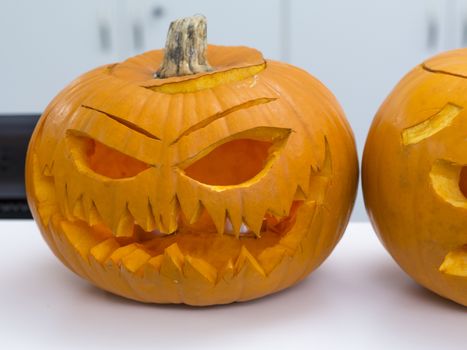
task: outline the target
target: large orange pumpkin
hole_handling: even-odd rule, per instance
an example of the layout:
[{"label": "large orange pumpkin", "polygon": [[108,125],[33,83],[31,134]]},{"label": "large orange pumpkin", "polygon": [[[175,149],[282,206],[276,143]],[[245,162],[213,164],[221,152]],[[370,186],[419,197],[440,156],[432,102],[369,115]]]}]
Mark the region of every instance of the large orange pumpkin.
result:
[{"label": "large orange pumpkin", "polygon": [[376,230],[387,249],[403,269],[422,285],[445,297],[467,306],[467,114],[465,110],[467,103],[467,48],[445,53],[430,59],[413,69],[397,86],[378,111],[367,139],[363,160],[363,188],[367,209]]},{"label": "large orange pumpkin", "polygon": [[[100,67],[78,78],[54,99],[43,114],[31,140],[27,161],[27,190],[30,207],[45,239],[56,256],[74,272],[107,291],[133,299],[148,302],[204,305],[253,299],[282,289],[302,279],[328,256],[343,233],[354,201],[357,179],[357,160],[353,137],[341,109],[333,96],[322,84],[304,71],[283,63],[264,60],[260,52],[250,48],[207,46],[207,63],[203,55],[205,47],[195,42],[168,42],[166,53],[162,50],[148,52],[121,63]],[[182,23],[177,37],[191,40],[193,33],[186,34],[187,28],[206,35],[202,17],[174,22],[172,30]],[[186,45],[201,51],[194,54]]]}]

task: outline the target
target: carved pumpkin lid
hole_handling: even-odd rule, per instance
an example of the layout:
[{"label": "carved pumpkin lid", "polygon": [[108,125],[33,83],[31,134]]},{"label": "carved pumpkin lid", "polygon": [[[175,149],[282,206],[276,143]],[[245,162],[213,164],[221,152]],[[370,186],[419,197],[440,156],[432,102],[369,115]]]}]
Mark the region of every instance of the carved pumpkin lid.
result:
[{"label": "carved pumpkin lid", "polygon": [[467,78],[467,49],[463,48],[442,53],[431,58],[427,60],[423,63],[423,67],[428,70],[433,72],[442,73],[458,76],[463,78]]},{"label": "carved pumpkin lid", "polygon": [[256,74],[265,68],[266,64],[260,52],[256,50],[244,47],[237,47],[207,46],[207,27],[206,18],[200,14],[190,17],[182,18],[172,22],[169,29],[165,49],[148,52],[111,67],[110,72],[116,77],[155,91],[169,93],[183,93],[192,92],[216,86],[223,83],[241,80]]},{"label": "carved pumpkin lid", "polygon": [[188,75],[158,79],[153,77],[154,73],[161,64],[163,60],[164,50],[154,50],[131,58],[119,64],[115,65],[112,69],[112,75],[121,79],[135,83],[143,87],[154,87],[172,83],[196,79],[204,75],[210,75],[236,69],[263,65],[265,61],[262,55],[258,50],[247,47],[230,47],[224,46],[208,45],[207,50],[207,57],[213,68],[212,72],[204,72]]}]

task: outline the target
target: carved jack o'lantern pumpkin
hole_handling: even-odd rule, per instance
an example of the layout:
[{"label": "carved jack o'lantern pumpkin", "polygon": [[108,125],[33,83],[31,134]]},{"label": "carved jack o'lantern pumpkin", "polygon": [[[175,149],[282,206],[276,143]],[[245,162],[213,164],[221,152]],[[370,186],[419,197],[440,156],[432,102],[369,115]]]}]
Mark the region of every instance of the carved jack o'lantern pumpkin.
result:
[{"label": "carved jack o'lantern pumpkin", "polygon": [[410,72],[397,86],[381,107],[375,118],[366,143],[363,161],[363,186],[366,205],[375,228],[385,246],[402,268],[421,284],[441,295],[467,306],[467,66],[467,50],[463,49],[445,53],[428,60]]},{"label": "carved jack o'lantern pumpkin", "polygon": [[197,16],[172,23],[165,51],[151,51],[123,62],[98,68],[80,77],[57,96],[44,113],[33,135],[27,158],[27,186],[29,203],[47,243],[60,260],[76,273],[108,291],[139,301],[201,305],[247,300],[280,290],[302,279],[328,256],[344,231],[354,199],[357,177],[357,161],[353,137],[337,102],[324,86],[304,71],[282,63],[264,60],[258,50],[242,47],[205,46],[205,17]]}]

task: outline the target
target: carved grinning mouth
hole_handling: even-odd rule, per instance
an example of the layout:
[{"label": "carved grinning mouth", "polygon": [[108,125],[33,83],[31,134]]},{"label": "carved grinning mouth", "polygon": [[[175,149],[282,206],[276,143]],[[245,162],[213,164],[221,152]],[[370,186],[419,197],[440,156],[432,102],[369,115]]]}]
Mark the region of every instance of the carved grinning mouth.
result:
[{"label": "carved grinning mouth", "polygon": [[307,231],[303,229],[303,223],[296,225],[299,210],[303,210],[301,220],[312,222],[317,204],[313,201],[293,201],[289,215],[279,218],[267,214],[262,225],[261,238],[259,238],[249,230],[237,237],[229,232],[230,228],[226,224],[226,232],[222,234],[214,232],[215,228],[201,230],[192,225],[182,225],[175,233],[167,235],[144,231],[139,225],[134,225],[131,237],[116,237],[109,228],[101,223],[92,225],[83,220],[66,218],[59,213],[54,214],[50,220],[52,233],[62,240],[66,239],[72,247],[78,251],[85,260],[91,259],[108,268],[119,265],[135,273],[144,274],[148,267],[160,271],[175,264],[177,270],[182,271],[184,267],[194,269],[201,275],[213,282],[231,271],[236,274],[246,267],[265,277],[286,255],[293,256]]},{"label": "carved grinning mouth", "polygon": [[[126,259],[131,259],[133,266],[141,266],[151,259],[161,259],[166,254],[173,254],[201,259],[217,270],[221,270],[230,263],[246,256],[257,266],[262,266],[257,261],[262,252],[269,248],[292,252],[296,250],[298,244],[301,240],[296,237],[289,237],[294,235],[293,228],[297,218],[297,213],[304,201],[294,201],[288,215],[281,217],[277,217],[269,213],[265,215],[261,229],[260,238],[243,223],[239,234],[235,235],[227,217],[224,233],[218,233],[206,210],[195,224],[189,224],[181,220],[179,228],[174,233],[166,234],[155,230],[147,232],[137,224],[131,225],[131,234],[124,236],[116,237],[109,228],[102,223],[91,225],[85,221],[74,218],[61,219],[60,227],[70,240],[72,245],[77,246],[81,245],[83,241],[89,242],[94,241],[87,250],[87,254],[103,263],[110,262],[121,264],[125,264]],[[75,230],[81,231],[79,235],[70,234]]]}]

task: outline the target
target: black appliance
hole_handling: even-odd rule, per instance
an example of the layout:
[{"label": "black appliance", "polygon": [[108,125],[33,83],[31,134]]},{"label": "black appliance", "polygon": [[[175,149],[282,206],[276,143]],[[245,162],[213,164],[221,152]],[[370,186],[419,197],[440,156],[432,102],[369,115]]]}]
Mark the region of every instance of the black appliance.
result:
[{"label": "black appliance", "polygon": [[0,218],[31,218],[31,214],[28,207],[26,200],[24,181],[24,170],[27,147],[34,128],[41,114],[11,114],[9,115],[0,115]]}]

